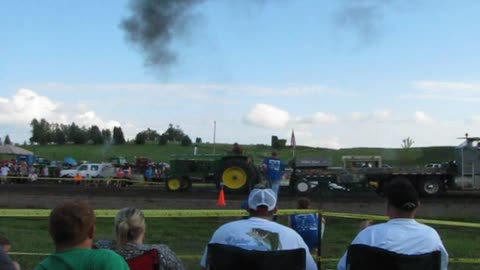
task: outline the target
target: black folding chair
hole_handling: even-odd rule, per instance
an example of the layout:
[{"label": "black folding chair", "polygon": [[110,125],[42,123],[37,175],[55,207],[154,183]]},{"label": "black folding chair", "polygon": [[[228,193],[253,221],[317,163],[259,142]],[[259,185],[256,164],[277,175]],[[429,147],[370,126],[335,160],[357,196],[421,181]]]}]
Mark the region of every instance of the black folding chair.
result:
[{"label": "black folding chair", "polygon": [[401,254],[379,248],[366,245],[354,244],[349,247],[347,255],[347,270],[440,270],[441,264],[441,256],[440,251],[436,251],[428,253],[416,255],[409,255]]},{"label": "black folding chair", "polygon": [[248,250],[229,245],[219,244],[209,244],[208,247],[207,259],[208,269],[211,270],[272,270],[305,270],[306,256],[305,250],[301,248],[289,250],[269,251],[262,251]]}]

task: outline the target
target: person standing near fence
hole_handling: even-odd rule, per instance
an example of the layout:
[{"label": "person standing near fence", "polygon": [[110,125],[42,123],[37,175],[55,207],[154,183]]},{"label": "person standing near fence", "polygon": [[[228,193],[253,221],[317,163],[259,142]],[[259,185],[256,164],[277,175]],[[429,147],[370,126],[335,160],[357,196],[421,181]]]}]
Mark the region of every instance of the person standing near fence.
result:
[{"label": "person standing near fence", "polygon": [[8,174],[10,170],[6,163],[4,163],[0,169],[0,178],[1,184],[8,183]]},{"label": "person standing near fence", "polygon": [[[316,254],[318,249],[319,243],[319,237],[323,240],[323,236],[325,228],[325,221],[323,217],[320,219],[318,213],[312,213],[298,214],[294,214],[289,216],[289,223],[290,227],[299,233],[302,237],[306,243],[310,250],[311,254]],[[298,200],[297,205],[297,209],[310,209],[310,199],[303,197]],[[319,225],[321,227],[319,236]]]},{"label": "person standing near fence", "polygon": [[271,157],[264,159],[263,162],[262,166],[267,178],[267,180],[271,188],[275,193],[278,199],[278,197],[280,186],[280,181],[281,183],[283,173],[285,169],[285,163],[281,160],[278,158],[278,154],[276,150],[272,150]]}]

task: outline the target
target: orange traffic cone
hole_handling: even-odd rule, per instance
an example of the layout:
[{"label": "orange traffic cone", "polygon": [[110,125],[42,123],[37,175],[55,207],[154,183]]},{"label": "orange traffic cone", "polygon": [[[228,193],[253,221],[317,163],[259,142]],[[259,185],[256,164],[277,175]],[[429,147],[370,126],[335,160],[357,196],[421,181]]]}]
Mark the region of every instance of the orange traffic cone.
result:
[{"label": "orange traffic cone", "polygon": [[223,187],[221,187],[217,203],[218,206],[226,206],[225,194],[224,193]]}]

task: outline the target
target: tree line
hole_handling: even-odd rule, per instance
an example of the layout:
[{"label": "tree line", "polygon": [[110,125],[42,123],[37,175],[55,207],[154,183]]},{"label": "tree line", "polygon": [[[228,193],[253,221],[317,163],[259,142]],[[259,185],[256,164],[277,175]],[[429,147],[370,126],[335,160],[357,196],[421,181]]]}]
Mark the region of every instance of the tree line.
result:
[{"label": "tree line", "polygon": [[[31,144],[41,144],[39,145],[54,144],[61,145],[69,143],[74,144],[110,144],[121,145],[127,143],[122,128],[115,126],[113,130],[107,129],[101,129],[95,125],[88,127],[78,125],[73,122],[69,124],[50,123],[44,119],[37,120],[35,117],[30,123],[31,129],[31,136],[29,140]],[[141,145],[150,141],[161,145],[165,145],[170,142],[177,142],[185,146],[191,145],[192,141],[188,135],[184,133],[182,129],[177,125],[169,124],[169,126],[161,135],[155,130],[149,128],[136,134],[133,143]],[[196,137],[196,143],[201,143],[201,139]]]},{"label": "tree line", "polygon": [[11,140],[9,135],[7,134],[4,139],[2,143],[2,139],[0,137],[0,145],[13,145],[13,144]]}]

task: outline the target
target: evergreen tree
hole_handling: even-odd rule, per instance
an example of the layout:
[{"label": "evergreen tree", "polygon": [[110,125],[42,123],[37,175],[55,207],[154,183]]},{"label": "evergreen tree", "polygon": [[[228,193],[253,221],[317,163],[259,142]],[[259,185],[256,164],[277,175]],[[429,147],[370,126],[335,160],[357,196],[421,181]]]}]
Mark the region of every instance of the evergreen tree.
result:
[{"label": "evergreen tree", "polygon": [[112,134],[111,130],[107,129],[103,129],[101,132],[103,137],[104,143],[111,143],[112,141]]},{"label": "evergreen tree", "polygon": [[31,122],[30,124],[32,128],[32,137],[30,138],[30,142],[39,144],[44,145],[52,141],[51,138],[50,125],[45,119],[41,119],[40,121],[34,118]]},{"label": "evergreen tree", "polygon": [[88,137],[87,130],[83,127],[81,128],[74,123],[72,122],[71,126],[68,129],[67,138],[68,136],[68,141],[70,141],[74,143],[75,144],[84,144],[88,141]]},{"label": "evergreen tree", "polygon": [[0,145],[4,144],[2,142],[2,138],[0,136]]},{"label": "evergreen tree", "polygon": [[66,143],[66,139],[65,132],[61,129],[58,127],[56,127],[53,132],[53,141],[55,144],[62,145]]},{"label": "evergreen tree", "polygon": [[113,130],[113,143],[117,145],[125,144],[125,139],[121,127],[114,127]]},{"label": "evergreen tree", "polygon": [[4,143],[6,145],[12,145],[12,143],[8,134],[5,136]]},{"label": "evergreen tree", "polygon": [[98,126],[94,125],[90,127],[88,131],[88,139],[92,141],[94,145],[95,144],[103,144],[104,142],[104,138]]}]

